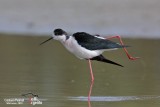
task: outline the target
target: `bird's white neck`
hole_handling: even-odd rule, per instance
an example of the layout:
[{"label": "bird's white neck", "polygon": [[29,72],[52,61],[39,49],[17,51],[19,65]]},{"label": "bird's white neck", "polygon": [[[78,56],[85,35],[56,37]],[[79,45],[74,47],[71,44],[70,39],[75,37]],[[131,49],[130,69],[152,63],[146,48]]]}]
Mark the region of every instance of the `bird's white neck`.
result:
[{"label": "bird's white neck", "polygon": [[67,35],[62,35],[58,36],[55,36],[53,37],[54,39],[59,41],[63,43],[68,39],[69,39],[69,36]]}]

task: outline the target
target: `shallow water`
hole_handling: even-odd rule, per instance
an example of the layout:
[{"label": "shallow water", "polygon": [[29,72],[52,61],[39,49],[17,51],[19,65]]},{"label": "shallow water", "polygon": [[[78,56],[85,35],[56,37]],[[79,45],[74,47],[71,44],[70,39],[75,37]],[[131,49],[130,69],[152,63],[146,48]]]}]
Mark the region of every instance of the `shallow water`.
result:
[{"label": "shallow water", "polygon": [[[41,46],[38,45],[43,41],[47,39],[46,37],[6,36],[1,35],[0,38],[0,81],[0,100],[1,98],[0,106],[6,107],[11,106],[15,107],[18,105],[10,105],[5,103],[4,99],[11,98],[23,98],[25,97],[20,94],[31,92],[38,95],[40,100],[42,98],[42,105],[38,105],[36,106],[55,107],[87,107],[88,105],[87,98],[90,86],[90,75],[87,61],[78,59],[64,49],[64,48],[59,42],[55,41],[51,41]],[[128,60],[122,49],[110,52],[105,52],[104,55],[110,59],[121,64],[125,66],[124,68],[104,63],[101,63],[93,61],[93,70],[95,78],[92,90],[91,101],[91,107],[151,107],[159,107],[160,103],[160,66],[158,66],[160,62],[160,49],[159,51],[160,40],[130,39],[124,39],[124,43],[133,47],[128,48],[129,52],[134,56],[139,56],[142,58],[136,61],[132,61]],[[26,101],[25,103],[19,106],[26,107],[30,104]],[[32,96],[27,96],[26,98],[30,98]]]}]

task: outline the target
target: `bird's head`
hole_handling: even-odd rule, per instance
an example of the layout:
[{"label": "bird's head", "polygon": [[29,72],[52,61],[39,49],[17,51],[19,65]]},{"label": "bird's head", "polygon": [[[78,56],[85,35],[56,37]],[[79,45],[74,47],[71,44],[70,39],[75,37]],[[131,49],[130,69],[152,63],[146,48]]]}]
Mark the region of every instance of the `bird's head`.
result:
[{"label": "bird's head", "polygon": [[62,42],[66,41],[68,37],[66,32],[63,30],[59,28],[57,30],[56,28],[53,32],[52,37],[48,39],[40,44],[41,45],[47,42],[52,39],[58,40],[58,41]]},{"label": "bird's head", "polygon": [[55,29],[53,32],[53,36],[52,34],[53,38],[53,39],[57,40],[61,42],[64,42],[67,38],[67,34],[64,30],[57,28],[59,29]]}]

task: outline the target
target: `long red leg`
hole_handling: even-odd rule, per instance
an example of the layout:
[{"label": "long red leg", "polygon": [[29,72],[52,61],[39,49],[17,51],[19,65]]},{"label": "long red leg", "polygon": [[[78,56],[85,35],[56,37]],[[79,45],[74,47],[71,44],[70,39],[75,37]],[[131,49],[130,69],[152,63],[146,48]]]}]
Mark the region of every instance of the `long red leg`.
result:
[{"label": "long red leg", "polygon": [[[123,48],[127,56],[130,60],[135,60],[141,58],[139,57],[132,57],[128,52],[126,48],[125,47]],[[125,45],[124,44],[120,36],[112,36],[110,37],[105,38],[107,39],[118,38],[120,42],[121,45]]]},{"label": "long red leg", "polygon": [[89,58],[88,61],[90,70],[91,80],[92,81],[94,81],[94,78],[92,68],[91,60]]},{"label": "long red leg", "polygon": [[94,77],[92,67],[91,60],[89,58],[88,61],[90,70],[91,80],[90,89],[88,95],[88,107],[91,107],[90,98],[92,92],[92,88],[94,83]]}]

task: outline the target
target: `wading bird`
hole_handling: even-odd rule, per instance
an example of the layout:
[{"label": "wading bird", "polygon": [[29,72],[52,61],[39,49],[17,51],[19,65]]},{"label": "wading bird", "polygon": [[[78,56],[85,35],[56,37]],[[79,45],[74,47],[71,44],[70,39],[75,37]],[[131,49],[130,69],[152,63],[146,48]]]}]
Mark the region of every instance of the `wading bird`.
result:
[{"label": "wading bird", "polygon": [[[126,54],[130,60],[135,60],[139,58],[140,57],[134,57],[130,56],[126,48],[129,46],[124,45],[123,41],[122,41],[120,36],[114,36],[107,38],[101,37],[98,35],[91,35],[85,32],[79,32],[72,34],[74,35],[69,35],[63,30],[59,28],[53,31],[53,33],[52,37],[48,39],[40,44],[41,45],[52,39],[60,41],[64,46],[66,49],[72,53],[77,57],[81,59],[85,59],[88,60],[89,64],[90,72],[91,76],[91,80],[94,81],[94,78],[92,70],[91,60],[95,60],[99,61],[116,65],[123,67],[123,66],[117,63],[105,58],[102,54],[105,51],[115,50],[119,48],[123,48]],[[107,40],[112,38],[118,38],[120,42],[120,44],[109,40]]]}]

